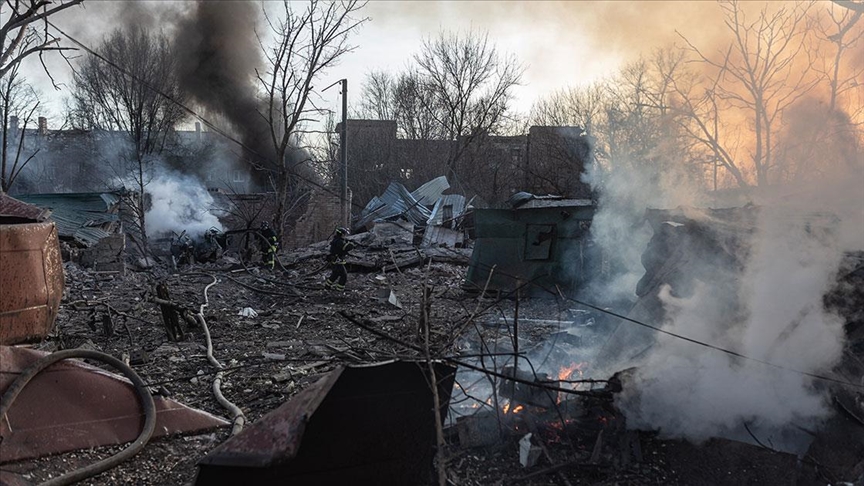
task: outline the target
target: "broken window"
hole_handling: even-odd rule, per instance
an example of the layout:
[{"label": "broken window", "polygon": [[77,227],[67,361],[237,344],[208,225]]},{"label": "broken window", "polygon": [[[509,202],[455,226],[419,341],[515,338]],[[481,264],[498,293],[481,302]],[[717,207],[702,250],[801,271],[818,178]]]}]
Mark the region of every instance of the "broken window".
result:
[{"label": "broken window", "polygon": [[555,239],[556,231],[556,225],[552,224],[528,224],[526,227],[526,237],[524,251],[524,260],[550,260],[552,256],[552,246]]}]

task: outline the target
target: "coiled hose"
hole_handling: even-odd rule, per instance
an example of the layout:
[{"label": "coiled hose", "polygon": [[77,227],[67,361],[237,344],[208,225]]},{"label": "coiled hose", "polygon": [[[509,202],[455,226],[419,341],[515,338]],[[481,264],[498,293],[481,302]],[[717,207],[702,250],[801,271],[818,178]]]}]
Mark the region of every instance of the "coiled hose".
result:
[{"label": "coiled hose", "polygon": [[146,385],[134,370],[123,362],[110,355],[98,351],[79,349],[72,349],[53,353],[44,357],[23,371],[19,377],[11,384],[0,400],[0,418],[6,415],[16,398],[25,387],[36,375],[58,361],[73,358],[85,358],[103,362],[119,370],[132,382],[134,386],[145,414],[145,419],[143,428],[136,440],[123,450],[112,456],[95,463],[57,477],[45,482],[40,486],[59,486],[72,484],[100,473],[112,468],[138,453],[147,443],[155,430],[156,420],[156,410],[154,401]]}]

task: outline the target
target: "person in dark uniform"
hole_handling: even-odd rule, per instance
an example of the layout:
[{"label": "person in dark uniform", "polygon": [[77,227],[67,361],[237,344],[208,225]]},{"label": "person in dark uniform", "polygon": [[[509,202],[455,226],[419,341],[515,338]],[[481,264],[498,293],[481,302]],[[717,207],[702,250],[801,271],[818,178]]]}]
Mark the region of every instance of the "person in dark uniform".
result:
[{"label": "person in dark uniform", "polygon": [[275,256],[278,249],[278,244],[276,232],[270,227],[268,222],[264,221],[261,225],[259,232],[263,239],[261,241],[262,260],[265,266],[272,270],[274,269],[275,263]]},{"label": "person in dark uniform", "polygon": [[341,291],[344,290],[347,281],[346,256],[356,246],[352,243],[344,238],[350,233],[348,229],[343,227],[338,227],[330,244],[330,250],[327,258],[331,266],[331,274],[325,281],[325,287]]}]

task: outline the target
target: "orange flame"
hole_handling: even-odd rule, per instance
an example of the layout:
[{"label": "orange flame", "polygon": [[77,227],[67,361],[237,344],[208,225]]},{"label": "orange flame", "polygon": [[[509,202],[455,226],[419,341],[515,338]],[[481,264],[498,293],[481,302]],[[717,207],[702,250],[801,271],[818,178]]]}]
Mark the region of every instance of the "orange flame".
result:
[{"label": "orange flame", "polygon": [[573,373],[578,371],[580,378],[583,374],[583,370],[587,367],[588,362],[582,362],[578,363],[571,363],[569,366],[563,367],[559,370],[558,376],[558,380],[570,380]]}]

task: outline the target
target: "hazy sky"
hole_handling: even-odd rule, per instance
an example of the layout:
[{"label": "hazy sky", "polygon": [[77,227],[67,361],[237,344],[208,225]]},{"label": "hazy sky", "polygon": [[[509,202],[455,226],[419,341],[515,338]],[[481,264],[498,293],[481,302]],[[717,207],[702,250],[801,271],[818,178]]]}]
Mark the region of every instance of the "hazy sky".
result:
[{"label": "hazy sky", "polygon": [[[356,50],[348,55],[320,81],[322,87],[342,78],[349,78],[349,103],[355,106],[365,74],[373,70],[397,71],[408,65],[424,38],[435,34],[442,29],[463,31],[470,29],[485,31],[502,52],[514,54],[526,67],[523,86],[517,90],[516,108],[526,112],[537,97],[559,88],[587,83],[613,74],[621,64],[653,49],[674,42],[681,42],[675,30],[704,46],[715,43],[723,29],[719,6],[713,1],[614,1],[598,2],[576,1],[488,1],[370,1],[364,12],[371,19],[351,38]],[[56,18],[56,23],[72,35],[93,47],[111,30],[130,18],[150,28],[172,30],[171,20],[189,6],[189,2],[85,0],[83,8],[75,8]],[[37,62],[28,66],[27,73],[31,80],[45,95],[45,106],[53,126],[62,120],[64,90],[54,91]],[[48,63],[59,83],[68,81],[68,68],[56,58]],[[333,89],[324,94],[333,109],[338,107],[338,91]],[[279,7],[279,2],[264,2],[265,8]]]}]

